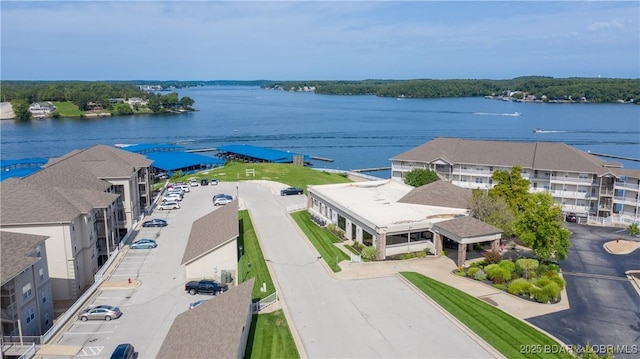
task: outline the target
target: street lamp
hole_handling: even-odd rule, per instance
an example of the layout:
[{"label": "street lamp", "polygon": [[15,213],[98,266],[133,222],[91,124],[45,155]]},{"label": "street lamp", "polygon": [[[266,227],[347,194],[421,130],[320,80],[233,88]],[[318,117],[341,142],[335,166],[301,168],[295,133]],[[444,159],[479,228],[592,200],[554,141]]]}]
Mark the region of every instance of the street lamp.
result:
[{"label": "street lamp", "polygon": [[[240,266],[239,266],[240,268],[239,269],[242,274],[243,270],[241,263],[243,254],[243,247],[241,244],[239,247],[240,253],[240,257],[238,263],[239,261]],[[239,278],[242,280],[242,277]]]}]

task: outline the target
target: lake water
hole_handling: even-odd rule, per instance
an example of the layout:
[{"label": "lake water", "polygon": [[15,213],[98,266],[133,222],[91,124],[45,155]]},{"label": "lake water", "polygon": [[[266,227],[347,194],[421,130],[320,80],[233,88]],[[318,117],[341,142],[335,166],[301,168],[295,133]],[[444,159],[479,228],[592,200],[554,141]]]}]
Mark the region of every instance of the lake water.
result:
[{"label": "lake water", "polygon": [[[528,141],[559,141],[585,151],[640,158],[640,106],[625,104],[552,104],[511,102],[478,98],[432,99],[402,99],[367,96],[332,96],[269,90],[252,87],[213,86],[179,89],[179,95],[192,97],[199,111],[180,115],[135,116],[86,119],[35,120],[28,123],[0,121],[1,159],[13,159],[60,156],[74,149],[84,149],[96,144],[173,143],[183,145],[188,149],[211,148],[228,144],[249,144],[333,159],[333,162],[313,161],[313,166],[319,168],[358,169],[390,166],[390,158],[437,137],[457,137],[469,139]],[[618,160],[627,168],[640,168],[640,162]],[[389,171],[370,173],[385,178],[390,176]],[[534,133],[534,129],[542,129],[544,133]]]}]

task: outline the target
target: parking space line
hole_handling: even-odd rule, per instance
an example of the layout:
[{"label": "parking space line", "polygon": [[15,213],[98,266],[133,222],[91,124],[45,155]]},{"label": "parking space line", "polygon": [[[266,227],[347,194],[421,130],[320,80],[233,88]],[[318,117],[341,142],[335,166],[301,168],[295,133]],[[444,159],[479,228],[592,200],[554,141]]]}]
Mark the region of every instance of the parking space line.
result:
[{"label": "parking space line", "polygon": [[113,331],[103,331],[101,332],[67,332],[63,334],[66,335],[89,335],[106,334],[110,334],[115,332]]},{"label": "parking space line", "polygon": [[104,346],[92,346],[90,347],[84,347],[80,350],[82,351],[75,356],[82,357],[96,356],[100,355],[104,348]]}]

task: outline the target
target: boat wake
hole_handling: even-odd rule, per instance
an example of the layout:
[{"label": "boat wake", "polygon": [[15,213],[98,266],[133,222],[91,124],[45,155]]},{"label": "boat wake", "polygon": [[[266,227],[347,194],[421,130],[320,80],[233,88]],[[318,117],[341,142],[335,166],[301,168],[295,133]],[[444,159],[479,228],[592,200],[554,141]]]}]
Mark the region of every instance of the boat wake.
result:
[{"label": "boat wake", "polygon": [[548,130],[536,129],[532,132],[537,133],[565,133],[570,131],[560,130]]},{"label": "boat wake", "polygon": [[519,112],[509,113],[497,113],[479,112],[474,112],[474,115],[496,116],[510,116],[515,117],[523,115]]}]

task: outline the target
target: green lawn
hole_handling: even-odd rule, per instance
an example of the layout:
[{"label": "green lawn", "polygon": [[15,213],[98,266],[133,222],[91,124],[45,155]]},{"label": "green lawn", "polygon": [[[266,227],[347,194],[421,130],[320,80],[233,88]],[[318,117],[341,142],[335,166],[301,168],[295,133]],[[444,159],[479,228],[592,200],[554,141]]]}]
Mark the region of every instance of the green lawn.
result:
[{"label": "green lawn", "polygon": [[73,103],[69,101],[62,102],[58,102],[52,101],[52,104],[57,107],[57,111],[60,115],[60,117],[80,117],[83,113],[78,106]]},{"label": "green lawn", "polygon": [[[188,181],[189,178],[215,178],[221,181],[262,180],[267,180],[279,182],[295,187],[300,187],[306,190],[306,185],[314,185],[352,182],[348,178],[343,175],[316,170],[301,166],[289,164],[257,163],[230,162],[221,167],[194,174],[173,178],[171,180],[172,182],[179,181]],[[246,176],[246,169],[253,169],[255,172],[255,176]]]},{"label": "green lawn", "polygon": [[271,313],[267,313],[254,315],[249,335],[245,356],[245,358],[249,359],[253,358],[258,359],[280,359],[299,358],[300,356],[292,336],[290,332],[286,318],[282,310],[278,310]]},{"label": "green lawn", "polygon": [[338,272],[342,269],[336,264],[343,260],[349,260],[349,256],[333,244],[341,241],[327,230],[318,226],[310,220],[310,214],[306,211],[300,211],[298,212],[291,213],[291,215],[295,221],[308,238],[325,261],[334,272]]},{"label": "green lawn", "polygon": [[[525,357],[529,359],[534,358],[571,358],[570,354],[559,352],[560,344],[548,336],[516,318],[488,304],[457,289],[429,278],[421,274],[412,272],[401,272],[403,276],[436,302],[447,311],[507,358]],[[521,350],[541,348],[540,353],[525,352]],[[545,348],[556,348],[555,353],[550,350],[545,352]]]},{"label": "green lawn", "polygon": [[[239,281],[242,282],[255,277],[253,292],[253,301],[262,299],[275,292],[275,287],[271,278],[260,247],[251,219],[247,210],[239,210],[240,226],[240,235],[238,243],[243,246],[243,256],[240,258],[238,266],[239,270]],[[266,284],[266,292],[261,292],[260,289],[265,282]]]}]

